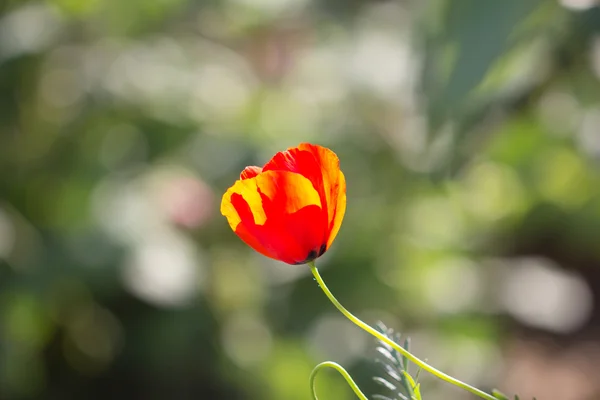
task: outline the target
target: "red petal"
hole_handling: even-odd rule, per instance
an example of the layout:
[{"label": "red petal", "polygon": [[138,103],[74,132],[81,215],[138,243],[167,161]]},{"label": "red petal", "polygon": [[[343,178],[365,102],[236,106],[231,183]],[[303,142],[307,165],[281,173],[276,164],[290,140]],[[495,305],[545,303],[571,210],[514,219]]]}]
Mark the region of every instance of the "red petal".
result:
[{"label": "red petal", "polygon": [[274,258],[274,255],[269,252],[261,243],[256,236],[253,236],[245,226],[257,226],[254,222],[254,217],[248,203],[239,193],[233,193],[231,196],[231,203],[235,209],[237,211],[242,222],[238,223],[234,231],[245,243],[258,252],[270,258]]},{"label": "red petal", "polygon": [[243,179],[241,180],[252,178],[256,176],[261,172],[262,172],[262,168],[261,167],[253,166],[247,166],[242,172],[240,175],[240,179]]},{"label": "red petal", "polygon": [[221,213],[226,216],[231,227],[241,239],[261,254],[292,264],[305,262],[309,258],[316,258],[325,244],[323,240],[328,229],[326,220],[321,218],[320,198],[310,181],[302,175],[286,171],[265,171],[252,178],[237,181],[224,195],[221,205]]},{"label": "red petal", "polygon": [[[301,264],[314,259],[319,255],[321,247],[325,245],[322,241],[323,231],[327,228],[320,222],[321,208],[315,205],[303,208],[292,214],[273,215],[264,225],[240,224],[236,232],[240,237],[259,252],[261,245],[266,251],[261,253],[273,258],[291,264]],[[251,240],[256,240],[260,246],[252,246]]]},{"label": "red petal", "polygon": [[[264,167],[262,171],[288,171],[300,174],[308,179],[319,194],[321,209],[322,207],[322,215],[319,217],[324,221],[328,221],[328,208],[326,207],[327,201],[324,189],[321,167],[314,155],[307,151],[303,151],[297,148],[291,148],[286,151],[277,153]],[[327,240],[328,232],[326,230],[322,239],[324,244]]]},{"label": "red petal", "polygon": [[327,222],[327,230],[323,239],[327,249],[329,248],[340,228],[346,207],[346,186],[344,176],[340,169],[338,157],[334,152],[324,147],[307,143],[302,143],[296,148],[291,148],[284,152],[277,153],[264,167],[262,171],[274,170],[289,171],[301,174],[311,181],[321,200],[323,212],[323,217]]},{"label": "red petal", "polygon": [[336,236],[340,228],[346,209],[346,184],[344,174],[341,172],[339,159],[333,151],[324,147],[307,143],[302,143],[297,147],[302,150],[310,152],[315,158],[320,165],[323,177],[323,189],[325,193],[326,201],[328,212],[328,230],[327,249],[329,248]]}]

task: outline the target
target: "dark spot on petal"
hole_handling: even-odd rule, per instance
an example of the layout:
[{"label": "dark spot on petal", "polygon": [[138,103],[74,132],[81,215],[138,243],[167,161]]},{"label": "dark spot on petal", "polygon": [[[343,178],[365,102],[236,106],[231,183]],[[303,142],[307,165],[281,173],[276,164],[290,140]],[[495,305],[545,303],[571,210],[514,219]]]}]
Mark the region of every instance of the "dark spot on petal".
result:
[{"label": "dark spot on petal", "polygon": [[324,254],[327,249],[327,248],[326,244],[322,244],[320,248],[318,253],[318,257],[319,257]]},{"label": "dark spot on petal", "polygon": [[[295,263],[294,265],[300,265],[305,264],[311,261],[312,261],[322,254],[323,253],[320,254],[316,251],[318,250],[311,250],[308,254],[306,259],[303,261]],[[324,246],[320,247],[323,248],[323,247]]]}]

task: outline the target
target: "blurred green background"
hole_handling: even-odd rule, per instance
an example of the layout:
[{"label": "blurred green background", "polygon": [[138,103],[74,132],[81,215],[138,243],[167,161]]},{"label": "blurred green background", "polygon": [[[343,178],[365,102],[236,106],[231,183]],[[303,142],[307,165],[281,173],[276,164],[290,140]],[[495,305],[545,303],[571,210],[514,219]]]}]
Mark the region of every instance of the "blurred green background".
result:
[{"label": "blurred green background", "polygon": [[[262,165],[276,152],[305,141],[323,144],[338,153],[348,184],[347,214],[336,242],[318,264],[327,283],[343,304],[372,324],[379,320],[412,338],[415,353],[438,368],[489,391],[493,386],[522,398],[573,400],[600,399],[600,39],[600,10],[594,0],[204,0],[6,0],[0,4],[0,399],[218,399],[309,400],[308,375],[315,364],[331,358],[347,367],[368,395],[387,392],[371,380],[381,370],[373,363],[375,342],[339,315],[312,280],[308,268],[277,263],[252,252],[232,232],[219,211],[220,197],[246,165]],[[333,371],[318,377],[318,390],[324,400],[353,399],[351,392]],[[467,399],[471,396],[422,374],[425,399]]]}]

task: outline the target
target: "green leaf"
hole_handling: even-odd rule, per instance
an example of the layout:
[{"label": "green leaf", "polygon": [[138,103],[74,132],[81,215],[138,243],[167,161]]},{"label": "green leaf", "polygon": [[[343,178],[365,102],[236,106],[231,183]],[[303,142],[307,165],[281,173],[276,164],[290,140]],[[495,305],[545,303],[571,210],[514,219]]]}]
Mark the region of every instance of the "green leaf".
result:
[{"label": "green leaf", "polygon": [[[408,359],[406,356],[402,356],[402,361],[404,370],[407,372],[409,372],[409,368]],[[404,342],[404,344],[403,346],[406,351],[407,349],[407,352],[410,352],[410,338],[407,337]]]},{"label": "green leaf", "polygon": [[[395,394],[390,397],[394,400],[421,400],[421,396],[420,392],[415,392],[419,387],[415,380],[407,373],[409,360],[384,342],[379,342],[376,349],[378,357],[375,362],[380,363],[386,375],[374,377],[373,380]],[[384,335],[395,342],[400,344],[400,335],[387,327],[382,323],[377,323],[377,329]],[[409,351],[410,342],[410,338],[404,340],[403,348]],[[375,398],[385,400],[386,396],[377,394]]]},{"label": "green leaf", "polygon": [[[515,44],[515,29],[524,23],[542,2],[538,0],[531,1],[513,0],[505,0],[500,2],[493,0],[466,0],[459,2],[446,1],[443,13],[443,27],[432,35],[427,51],[428,58],[425,72],[434,76],[424,76],[425,81],[433,82],[433,86],[427,89],[432,100],[430,114],[437,121],[455,113],[465,106],[465,102],[473,91],[484,79],[496,61],[502,57],[511,46]],[[494,24],[489,23],[488,15],[494,15]]]},{"label": "green leaf", "polygon": [[422,400],[420,389],[420,384],[417,384],[414,390],[414,396],[416,399],[417,400]]},{"label": "green leaf", "polygon": [[[402,378],[402,382],[407,393],[411,399],[413,399],[417,397],[414,389],[418,386],[417,385],[413,378],[407,372],[403,370],[402,373],[403,373]],[[420,394],[419,393],[418,398],[420,398]]]}]

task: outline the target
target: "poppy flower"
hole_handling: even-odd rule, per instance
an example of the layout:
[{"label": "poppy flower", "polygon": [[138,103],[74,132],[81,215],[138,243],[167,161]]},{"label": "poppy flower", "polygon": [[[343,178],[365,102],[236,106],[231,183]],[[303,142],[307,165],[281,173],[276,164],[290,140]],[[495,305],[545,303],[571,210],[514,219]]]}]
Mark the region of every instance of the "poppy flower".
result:
[{"label": "poppy flower", "polygon": [[338,157],[332,150],[316,145],[303,143],[296,147],[278,153],[262,168],[254,166],[246,167],[240,175],[240,180],[227,190],[222,199],[221,212],[227,219],[234,232],[247,244],[258,252],[268,257],[290,264],[303,264],[314,260],[328,250],[340,228],[346,207],[346,187],[345,178],[340,169]]}]

